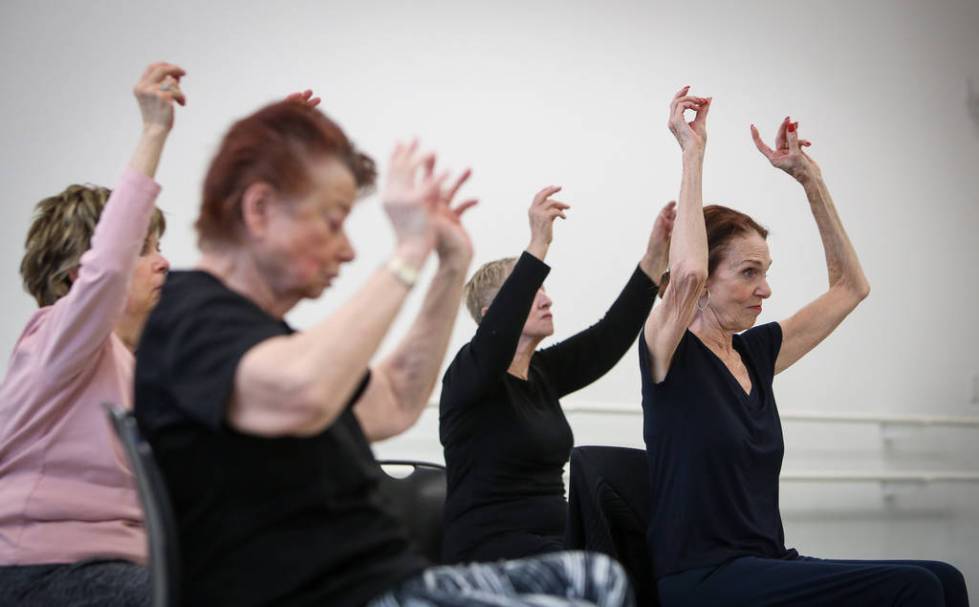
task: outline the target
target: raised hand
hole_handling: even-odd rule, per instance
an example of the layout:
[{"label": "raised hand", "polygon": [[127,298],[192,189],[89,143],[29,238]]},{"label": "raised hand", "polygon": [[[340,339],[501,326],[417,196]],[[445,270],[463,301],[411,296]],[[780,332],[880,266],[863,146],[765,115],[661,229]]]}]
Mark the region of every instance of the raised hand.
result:
[{"label": "raised hand", "polygon": [[447,190],[442,191],[433,219],[436,238],[436,251],[441,261],[456,261],[467,267],[473,255],[473,248],[470,237],[461,222],[461,218],[464,213],[479,202],[474,198],[467,199],[452,207],[453,201],[459,190],[471,175],[471,169],[465,169]]},{"label": "raised hand", "polygon": [[285,101],[292,101],[301,103],[311,108],[317,107],[321,102],[321,98],[313,96],[313,91],[309,89],[306,90],[289,94],[285,99]]},{"label": "raised hand", "polygon": [[812,145],[810,141],[798,138],[798,122],[792,122],[788,116],[780,123],[775,142],[775,149],[771,148],[763,142],[757,128],[752,124],[750,128],[752,137],[757,148],[770,162],[774,166],[784,171],[801,183],[807,180],[821,177],[821,171],[818,165],[803,149]]},{"label": "raised hand", "polygon": [[561,190],[561,186],[548,186],[539,191],[535,196],[528,211],[531,234],[531,240],[528,252],[543,260],[553,237],[553,224],[556,218],[566,219],[565,211],[571,208],[569,204],[550,198]]},{"label": "raised hand", "polygon": [[433,153],[419,152],[417,140],[407,144],[397,144],[391,156],[387,180],[382,196],[383,205],[394,230],[399,247],[408,246],[423,256],[428,254],[435,245],[434,217],[443,198],[442,187],[447,177],[445,173],[435,176],[434,171],[436,158]]},{"label": "raised hand", "polygon": [[186,99],[180,88],[180,78],[184,76],[185,72],[182,68],[173,64],[159,62],[148,66],[140,79],[134,87],[133,92],[138,101],[143,121],[144,129],[151,129],[168,132],[172,129],[174,122],[174,102],[182,105],[186,105]]},{"label": "raised hand", "polygon": [[[694,150],[704,151],[707,137],[706,128],[706,121],[712,98],[699,97],[687,95],[691,86],[687,85],[679,90],[671,101],[668,128],[674,135],[683,151]],[[688,123],[684,114],[688,110],[695,111],[695,119]]]},{"label": "raised hand", "polygon": [[643,270],[651,279],[659,284],[660,279],[668,267],[670,242],[676,217],[676,201],[670,201],[661,209],[656,218],[650,234],[646,252],[640,264]]}]

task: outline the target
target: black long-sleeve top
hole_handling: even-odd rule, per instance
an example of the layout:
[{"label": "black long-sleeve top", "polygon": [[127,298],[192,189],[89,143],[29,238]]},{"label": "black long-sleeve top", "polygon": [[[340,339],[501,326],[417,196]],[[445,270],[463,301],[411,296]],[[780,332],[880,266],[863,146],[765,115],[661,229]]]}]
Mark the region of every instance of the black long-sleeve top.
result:
[{"label": "black long-sleeve top", "polygon": [[471,341],[460,349],[444,376],[440,402],[440,435],[447,467],[447,491],[443,556],[446,562],[515,558],[562,549],[567,512],[562,472],[573,444],[573,435],[558,399],[595,381],[612,368],[634,342],[652,306],[657,287],[638,267],[601,321],[557,344],[533,353],[526,380],[507,373],[535,296],[551,268],[535,257],[524,252],[498,292]]}]

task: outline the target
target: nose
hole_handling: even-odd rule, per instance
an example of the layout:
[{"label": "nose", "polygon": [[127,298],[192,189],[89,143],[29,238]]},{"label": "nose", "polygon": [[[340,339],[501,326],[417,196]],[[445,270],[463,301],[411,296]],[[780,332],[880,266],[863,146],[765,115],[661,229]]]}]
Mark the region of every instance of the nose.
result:
[{"label": "nose", "polygon": [[343,263],[349,262],[354,260],[356,256],[356,252],[348,236],[344,232],[340,235],[342,240],[339,248],[337,258]]},{"label": "nose", "polygon": [[538,294],[539,299],[538,306],[543,309],[547,309],[552,306],[552,301],[546,293],[541,289]]},{"label": "nose", "polygon": [[772,295],[772,291],[767,281],[767,279],[763,279],[757,291],[758,296],[764,299],[766,299]]},{"label": "nose", "polygon": [[156,255],[157,258],[154,262],[154,270],[161,273],[165,273],[169,272],[170,267],[170,263],[168,259],[158,252]]}]

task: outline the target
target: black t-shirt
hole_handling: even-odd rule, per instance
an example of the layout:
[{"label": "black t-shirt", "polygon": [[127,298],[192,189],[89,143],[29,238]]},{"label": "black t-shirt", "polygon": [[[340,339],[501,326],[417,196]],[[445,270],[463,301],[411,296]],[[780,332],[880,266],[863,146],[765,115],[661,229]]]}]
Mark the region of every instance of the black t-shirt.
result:
[{"label": "black t-shirt", "polygon": [[226,423],[226,410],[240,359],[250,349],[267,338],[290,334],[293,330],[206,272],[172,272],[163,290],[161,300],[147,321],[138,352],[135,377],[135,416],[152,447],[167,484],[178,521],[182,571],[183,604],[191,606],[360,605],[428,565],[410,545],[401,526],[381,502],[377,490],[380,470],[351,408],[370,380],[368,372],[338,420],[315,437],[266,438],[237,432]]},{"label": "black t-shirt", "polygon": [[587,329],[551,347],[533,353],[526,381],[507,372],[536,293],[550,270],[546,264],[525,251],[495,297],[471,342],[460,349],[444,376],[440,402],[440,436],[446,458],[448,491],[446,503],[443,555],[448,562],[520,557],[563,547],[567,510],[562,472],[573,445],[573,435],[558,399],[595,381],[613,367],[633,343],[654,301],[657,286],[638,268],[602,320]]},{"label": "black t-shirt", "polygon": [[651,494],[650,524],[647,539],[657,578],[691,569],[719,564],[742,555],[785,559],[796,555],[795,550],[786,550],[779,508],[779,476],[784,450],[782,431],[772,388],[775,361],[781,346],[782,335],[779,323],[768,323],[733,336],[733,345],[751,375],[752,391],[748,395],[722,361],[688,329],[678,345],[665,380],[657,385],[652,381],[650,358],[644,336],[640,336],[639,350],[644,418],[644,435],[649,463]]}]

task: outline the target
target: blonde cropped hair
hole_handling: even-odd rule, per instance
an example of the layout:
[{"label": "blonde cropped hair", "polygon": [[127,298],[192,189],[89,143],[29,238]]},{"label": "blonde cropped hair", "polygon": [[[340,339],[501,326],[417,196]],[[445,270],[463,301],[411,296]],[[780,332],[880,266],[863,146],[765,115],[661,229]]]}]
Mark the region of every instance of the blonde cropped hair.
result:
[{"label": "blonde cropped hair", "polygon": [[[92,235],[112,191],[104,187],[88,185],[72,185],[59,194],[40,201],[35,208],[32,221],[25,242],[25,253],[20,266],[20,270],[25,290],[34,297],[39,306],[51,305],[68,292],[72,282],[71,273],[78,268],[81,256],[90,248]],[[155,208],[148,233],[161,236],[165,230],[165,220],[160,210]]]},{"label": "blonde cropped hair", "polygon": [[482,309],[489,306],[497,294],[503,283],[512,271],[516,261],[516,257],[508,257],[489,262],[479,268],[465,285],[465,295],[467,310],[478,325],[482,319]]}]

